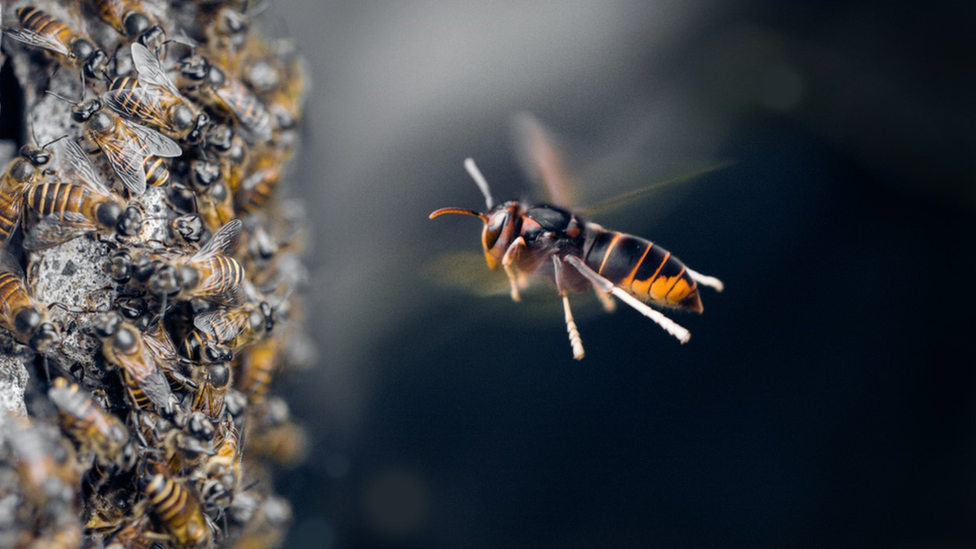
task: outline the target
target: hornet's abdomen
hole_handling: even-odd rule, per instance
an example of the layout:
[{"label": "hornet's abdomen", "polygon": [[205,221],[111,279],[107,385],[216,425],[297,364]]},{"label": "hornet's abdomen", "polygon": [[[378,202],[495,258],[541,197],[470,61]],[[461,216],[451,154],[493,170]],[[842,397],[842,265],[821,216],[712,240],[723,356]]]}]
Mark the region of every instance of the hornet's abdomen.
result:
[{"label": "hornet's abdomen", "polygon": [[587,265],[602,276],[645,302],[698,312],[703,310],[696,282],[687,272],[685,265],[665,249],[647,240],[624,233],[597,228],[589,225],[590,240],[587,244],[584,259]]}]

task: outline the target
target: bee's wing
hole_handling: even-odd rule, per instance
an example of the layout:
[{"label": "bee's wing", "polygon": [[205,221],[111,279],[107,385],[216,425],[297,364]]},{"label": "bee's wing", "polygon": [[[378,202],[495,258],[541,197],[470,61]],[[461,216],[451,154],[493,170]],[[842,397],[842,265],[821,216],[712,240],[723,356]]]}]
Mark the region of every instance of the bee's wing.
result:
[{"label": "bee's wing", "polygon": [[212,302],[222,307],[235,308],[242,306],[246,301],[246,297],[245,292],[241,285],[236,285],[222,292],[215,291],[218,287],[225,285],[218,276],[211,276],[209,280],[202,283],[196,290],[204,297],[201,298]]},{"label": "bee's wing", "polygon": [[139,75],[140,81],[165,89],[180,98],[181,96],[176,86],[166,74],[165,70],[157,57],[145,46],[135,41],[131,46],[131,51],[133,63]]},{"label": "bee's wing", "polygon": [[66,211],[59,214],[51,214],[42,218],[27,232],[23,242],[24,249],[31,251],[43,250],[65,242],[88,233],[96,232],[99,227],[81,213]]},{"label": "bee's wing", "polygon": [[110,195],[111,191],[102,181],[100,177],[97,173],[89,157],[75,141],[69,139],[62,142],[62,151],[68,163],[62,163],[62,171],[76,176],[83,186],[87,187],[92,191],[98,194],[105,195]]},{"label": "bee's wing", "polygon": [[137,135],[138,139],[144,146],[144,153],[166,158],[177,157],[181,156],[183,151],[180,145],[175,141],[153,129],[125,120],[121,121],[130,130]]},{"label": "bee's wing", "polygon": [[[178,360],[178,353],[169,336],[165,331],[161,324],[157,324],[157,327],[153,333],[148,332],[142,335],[144,343],[157,360],[159,362],[168,364]],[[161,332],[157,336],[156,331]]]},{"label": "bee's wing", "polygon": [[239,219],[233,219],[227,223],[216,232],[208,242],[197,251],[191,259],[191,261],[200,261],[208,259],[218,254],[226,255],[230,255],[236,246],[243,225]]},{"label": "bee's wing", "polygon": [[121,179],[125,187],[134,194],[139,195],[144,194],[146,187],[146,177],[143,164],[146,157],[139,144],[133,140],[126,139],[124,135],[112,134],[95,134],[94,139],[104,153],[117,176]]},{"label": "bee's wing", "polygon": [[225,343],[232,340],[242,333],[246,326],[249,316],[245,310],[240,308],[236,309],[219,309],[199,314],[194,319],[194,327],[213,336],[221,343]]},{"label": "bee's wing", "polygon": [[517,155],[524,170],[535,183],[541,185],[546,191],[548,201],[555,205],[568,207],[573,205],[577,197],[568,174],[562,154],[556,145],[551,133],[532,115],[522,112],[513,119],[513,130]]},{"label": "bee's wing", "polygon": [[250,133],[259,140],[267,140],[271,138],[271,116],[265,104],[241,83],[235,80],[231,80],[226,85],[215,90],[216,94],[224,104]]},{"label": "bee's wing", "polygon": [[124,370],[135,382],[155,405],[162,408],[168,406],[172,401],[173,396],[169,384],[161,370],[157,366],[146,346],[142,345],[139,353],[127,354],[118,352],[114,353],[118,362],[118,366]]},{"label": "bee's wing", "polygon": [[68,47],[54,35],[45,35],[26,29],[9,28],[3,30],[3,34],[20,42],[33,46],[45,49],[69,57],[71,53]]},{"label": "bee's wing", "polygon": [[17,260],[8,250],[0,248],[0,271],[11,273],[17,276],[22,280],[24,280],[24,275],[23,270]]},{"label": "bee's wing", "polygon": [[163,111],[159,99],[159,93],[154,90],[138,86],[131,88],[109,90],[103,94],[102,98],[112,109],[127,118],[141,121],[150,120],[168,129],[171,125],[159,114]]}]

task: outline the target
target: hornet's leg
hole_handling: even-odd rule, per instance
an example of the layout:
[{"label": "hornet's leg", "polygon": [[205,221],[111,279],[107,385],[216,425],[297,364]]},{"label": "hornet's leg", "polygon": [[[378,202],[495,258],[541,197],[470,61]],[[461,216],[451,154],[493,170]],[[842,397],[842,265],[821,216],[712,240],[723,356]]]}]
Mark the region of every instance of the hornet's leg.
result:
[{"label": "hornet's leg", "polygon": [[610,294],[602,290],[594,285],[594,290],[601,303],[606,313],[613,313],[616,309],[616,303]]},{"label": "hornet's leg", "polygon": [[724,285],[721,280],[717,279],[717,278],[705,275],[686,267],[686,273],[699,284],[708,287],[712,288],[719,292],[724,291]]},{"label": "hornet's leg", "polygon": [[511,296],[514,302],[520,302],[520,296],[518,279],[512,266],[516,255],[525,244],[523,237],[519,236],[507,249],[502,259],[502,264],[509,279],[511,287]]},{"label": "hornet's leg", "polygon": [[690,338],[690,332],[658,311],[651,308],[591,269],[579,258],[572,256],[566,256],[566,261],[585,277],[599,290],[614,295],[636,310],[656,323],[677,339],[683,344],[688,342]]},{"label": "hornet's leg", "polygon": [[564,277],[564,268],[562,260],[558,256],[554,255],[552,257],[555,269],[555,281],[563,303],[567,330],[573,352],[573,356],[575,360],[580,360],[584,358],[585,354],[580,335],[572,315],[569,303],[567,291],[563,285],[562,281]]}]

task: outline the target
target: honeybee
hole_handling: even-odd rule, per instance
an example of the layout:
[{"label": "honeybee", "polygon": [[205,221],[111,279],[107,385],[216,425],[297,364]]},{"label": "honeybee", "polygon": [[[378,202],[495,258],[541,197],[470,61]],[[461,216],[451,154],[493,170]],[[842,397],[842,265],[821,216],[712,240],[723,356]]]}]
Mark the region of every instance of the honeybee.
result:
[{"label": "honeybee", "polygon": [[265,153],[255,159],[249,175],[242,182],[235,195],[234,205],[237,210],[245,214],[253,214],[265,207],[272,197],[280,184],[284,174],[284,167],[288,159],[286,149],[280,146],[271,145]]},{"label": "honeybee", "polygon": [[153,49],[160,48],[165,40],[165,34],[155,20],[146,11],[141,0],[89,0],[96,14],[123,36],[132,41],[137,40],[144,45]]},{"label": "honeybee", "polygon": [[223,181],[227,184],[232,192],[237,192],[248,170],[250,159],[249,149],[243,138],[239,135],[228,124],[213,124],[203,133],[201,140],[207,153],[216,158],[219,164]]},{"label": "honeybee", "polygon": [[231,114],[254,139],[261,141],[268,141],[272,135],[272,119],[267,107],[246,85],[217,66],[201,55],[194,54],[181,61],[179,65],[180,76],[178,80],[180,89],[189,95],[193,96],[213,109]]},{"label": "honeybee", "polygon": [[5,443],[9,451],[10,462],[18,475],[27,503],[39,512],[43,520],[56,520],[63,513],[76,514],[77,487],[80,480],[80,472],[77,468],[74,454],[64,442],[60,434],[52,426],[34,423],[27,419],[9,413],[3,425]]},{"label": "honeybee", "polygon": [[308,70],[304,59],[298,52],[293,42],[286,40],[277,40],[269,47],[266,55],[256,61],[249,63],[244,74],[244,79],[267,104],[279,127],[283,129],[293,129],[302,116],[302,112],[308,89]]},{"label": "honeybee", "polygon": [[131,48],[133,63],[140,78],[126,77],[119,77],[112,80],[107,91],[103,96],[107,104],[114,110],[126,118],[138,124],[152,128],[173,139],[185,139],[195,130],[206,126],[209,122],[209,116],[199,110],[193,103],[186,100],[168,76],[158,58],[147,48],[139,43],[132,43]]},{"label": "honeybee", "polygon": [[101,467],[123,471],[128,471],[132,469],[137,458],[136,448],[130,441],[129,433],[122,421],[107,412],[94,402],[91,396],[76,384],[70,383],[63,377],[57,377],[48,392],[48,397],[57,409],[62,429],[71,436],[83,452],[93,451]]},{"label": "honeybee", "polygon": [[[465,167],[483,193],[488,209],[487,213],[452,207],[438,209],[429,215],[430,220],[445,214],[459,214],[479,218],[484,224],[482,242],[488,267],[493,270],[502,265],[509,279],[512,300],[520,301],[520,290],[532,274],[553,279],[562,300],[567,328],[574,358],[580,361],[584,356],[584,348],[569,305],[568,292],[593,287],[604,300],[605,307],[610,308],[613,295],[651,319],[682,343],[686,343],[691,336],[687,330],[647,304],[697,312],[703,311],[698,286],[709,286],[721,292],[723,286],[720,280],[692,270],[665,249],[639,237],[606,229],[561,206],[546,204],[524,204],[514,200],[495,205],[486,181],[471,159],[466,159]],[[552,159],[547,157],[553,149],[544,139],[541,129],[535,128],[529,150],[542,173],[553,177]],[[546,181],[551,189],[561,187],[560,181]]]},{"label": "honeybee", "polygon": [[204,413],[212,420],[216,420],[222,416],[225,409],[225,397],[233,382],[233,372],[226,362],[215,362],[208,364],[194,364],[193,369],[193,378],[199,389],[193,394],[190,405],[191,411]]},{"label": "honeybee", "polygon": [[176,347],[162,321],[156,321],[143,335],[144,342],[151,352],[155,359],[157,364],[169,381],[172,389],[181,389],[187,387],[197,389],[195,382],[188,378],[181,369],[183,363],[180,359]]},{"label": "honeybee", "polygon": [[220,6],[210,10],[201,11],[200,23],[206,38],[206,50],[213,62],[232,74],[239,74],[250,42],[255,42],[259,40],[254,33],[249,33],[250,21],[245,13],[230,6]]},{"label": "honeybee", "polygon": [[93,78],[104,73],[110,58],[103,50],[96,48],[91,40],[77,32],[63,22],[46,12],[33,6],[25,6],[16,10],[21,28],[4,28],[4,35],[31,46],[40,48],[49,53],[59,62],[71,68],[82,68],[85,76]]},{"label": "honeybee", "polygon": [[199,473],[195,475],[197,488],[201,496],[205,509],[212,517],[217,511],[228,507],[237,491],[241,487],[243,448],[243,432],[236,427],[233,420],[229,418],[225,418],[221,425],[220,438],[214,453],[205,460]]},{"label": "honeybee", "polygon": [[75,106],[72,110],[72,117],[76,122],[85,124],[85,136],[103,152],[116,174],[131,193],[139,195],[144,192],[148,181],[157,187],[164,184],[169,180],[169,173],[162,158],[178,157],[182,155],[182,149],[178,143],[154,130],[123,119],[103,109],[101,100],[93,99]]},{"label": "honeybee", "polygon": [[209,229],[216,230],[234,218],[234,205],[232,195],[227,183],[223,178],[224,173],[220,164],[205,160],[192,160],[185,167],[187,179],[195,191],[194,195],[197,213],[202,217]]},{"label": "honeybee", "polygon": [[174,479],[164,467],[158,467],[155,474],[145,473],[140,482],[142,490],[148,498],[150,511],[174,538],[176,542],[187,547],[210,546],[213,540],[212,527],[203,512],[196,495],[180,481]]},{"label": "honeybee", "polygon": [[278,463],[285,466],[294,466],[303,460],[308,450],[308,440],[304,429],[293,421],[287,403],[279,397],[270,397],[262,404],[263,410],[262,423],[252,428],[247,443],[248,456],[265,456]]},{"label": "honeybee", "polygon": [[9,331],[16,341],[30,347],[40,353],[44,353],[59,343],[61,338],[60,329],[51,321],[47,308],[32,297],[25,283],[20,266],[9,253],[3,252],[0,256],[0,326]]},{"label": "honeybee", "polygon": [[[227,349],[231,358],[241,349],[261,339],[273,329],[275,321],[275,310],[266,300],[256,304],[248,302],[237,308],[221,308],[197,315],[194,319],[194,329],[189,332],[182,345],[183,355],[194,361],[205,362],[214,362],[213,357],[214,349]],[[218,361],[224,361],[228,355],[219,355]]]},{"label": "honeybee", "polygon": [[274,496],[267,496],[257,504],[257,509],[250,512],[253,516],[246,523],[242,532],[233,545],[233,549],[271,549],[280,547],[287,531],[288,526],[292,519],[292,509],[285,499]]},{"label": "honeybee", "polygon": [[240,303],[243,294],[241,284],[245,277],[243,267],[230,255],[235,246],[241,230],[242,224],[240,220],[234,219],[226,224],[212,236],[212,238],[195,253],[178,256],[167,261],[168,266],[175,270],[175,276],[167,276],[166,282],[159,280],[159,274],[153,276],[149,281],[151,290],[165,296],[184,301],[195,299],[203,299],[220,304],[233,305]]},{"label": "honeybee", "polygon": [[50,153],[43,148],[26,145],[20,149],[19,156],[12,160],[3,174],[0,178],[0,247],[4,246],[10,236],[16,229],[21,218],[24,190],[30,188],[48,177],[47,171],[41,169],[50,162]]},{"label": "honeybee", "polygon": [[63,145],[64,158],[68,163],[62,162],[62,172],[72,175],[79,184],[67,183],[54,178],[29,187],[25,195],[25,203],[38,221],[27,233],[24,243],[25,250],[37,250],[47,248],[88,233],[113,232],[125,237],[136,236],[142,229],[143,217],[138,207],[128,203],[105,186],[101,181],[88,157],[75,142],[69,140]]},{"label": "honeybee", "polygon": [[278,367],[279,359],[279,349],[282,341],[281,337],[267,337],[246,349],[241,358],[241,375],[237,386],[247,397],[249,404],[255,405],[264,402],[268,388]]},{"label": "honeybee", "polygon": [[102,351],[107,361],[120,369],[124,384],[135,408],[146,411],[151,408],[150,404],[163,412],[164,416],[172,418],[178,413],[176,398],[173,394],[165,376],[159,368],[152,353],[139,330],[116,312],[101,313],[92,323],[93,332],[102,342]]}]

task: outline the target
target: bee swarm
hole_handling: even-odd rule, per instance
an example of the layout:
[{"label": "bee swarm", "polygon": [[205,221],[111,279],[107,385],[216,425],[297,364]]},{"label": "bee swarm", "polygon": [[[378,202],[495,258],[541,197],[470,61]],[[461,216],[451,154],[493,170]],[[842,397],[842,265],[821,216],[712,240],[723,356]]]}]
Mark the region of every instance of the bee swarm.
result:
[{"label": "bee swarm", "polygon": [[2,4],[3,44],[0,126],[17,129],[0,146],[3,174],[0,180],[0,540],[0,547],[278,547],[292,518],[289,503],[274,493],[274,471],[295,464],[304,457],[304,431],[289,416],[287,402],[273,394],[275,380],[311,361],[308,339],[300,330],[304,217],[300,204],[280,197],[299,139],[307,80],[304,62],[288,40],[266,38],[247,12],[248,1],[30,0]]}]

